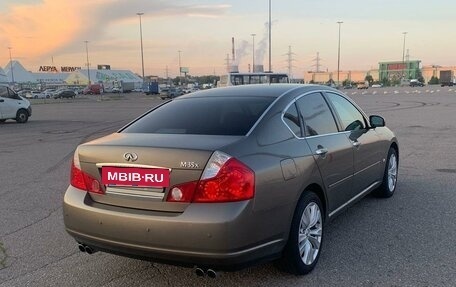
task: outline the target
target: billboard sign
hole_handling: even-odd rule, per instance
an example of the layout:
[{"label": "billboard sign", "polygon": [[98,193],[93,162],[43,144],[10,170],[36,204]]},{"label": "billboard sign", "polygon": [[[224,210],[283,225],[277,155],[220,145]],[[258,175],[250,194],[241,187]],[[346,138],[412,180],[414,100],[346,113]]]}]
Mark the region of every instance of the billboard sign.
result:
[{"label": "billboard sign", "polygon": [[391,64],[387,64],[387,69],[388,71],[405,70],[406,68],[406,64],[404,63],[389,63]]},{"label": "billboard sign", "polygon": [[[40,66],[39,68],[39,72],[45,72],[58,73],[59,71],[56,66]],[[81,67],[63,66],[60,67],[60,72],[73,72],[81,69]]]}]

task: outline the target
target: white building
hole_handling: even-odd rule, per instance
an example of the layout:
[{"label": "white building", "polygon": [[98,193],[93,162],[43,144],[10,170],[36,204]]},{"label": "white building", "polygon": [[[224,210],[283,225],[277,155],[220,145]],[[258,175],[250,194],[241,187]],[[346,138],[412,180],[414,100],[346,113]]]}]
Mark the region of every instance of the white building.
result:
[{"label": "white building", "polygon": [[6,84],[10,81],[8,81],[8,76],[7,78],[6,74],[2,68],[0,68],[0,84]]},{"label": "white building", "polygon": [[17,61],[13,60],[11,65],[11,61],[5,66],[4,70],[8,79],[8,82],[13,83],[11,82],[18,83],[26,83],[30,84],[33,83],[37,83],[36,79],[35,78],[32,74],[32,73],[28,71]]}]

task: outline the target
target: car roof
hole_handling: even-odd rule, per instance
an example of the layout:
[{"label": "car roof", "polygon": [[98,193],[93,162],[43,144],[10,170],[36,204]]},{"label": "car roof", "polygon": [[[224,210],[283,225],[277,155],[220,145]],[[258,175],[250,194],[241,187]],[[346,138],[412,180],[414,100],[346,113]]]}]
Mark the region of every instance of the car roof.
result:
[{"label": "car roof", "polygon": [[330,90],[334,91],[334,89],[329,87],[320,85],[302,84],[255,84],[251,85],[245,85],[225,87],[206,90],[202,90],[189,94],[179,97],[179,99],[194,98],[206,97],[210,97],[243,96],[257,96],[277,98],[282,95],[292,91],[297,90],[304,93],[308,91],[317,90]]}]

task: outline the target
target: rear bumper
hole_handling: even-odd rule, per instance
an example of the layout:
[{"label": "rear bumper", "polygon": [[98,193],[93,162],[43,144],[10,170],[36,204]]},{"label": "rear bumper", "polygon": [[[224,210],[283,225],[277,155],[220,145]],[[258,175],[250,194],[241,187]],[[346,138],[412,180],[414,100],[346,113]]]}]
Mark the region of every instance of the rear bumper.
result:
[{"label": "rear bumper", "polygon": [[90,246],[98,250],[125,256],[184,266],[201,266],[226,270],[236,270],[259,262],[276,258],[280,255],[284,245],[284,240],[278,237],[259,240],[255,231],[255,221],[251,215],[251,201],[217,204],[192,204],[182,213],[172,213],[137,210],[105,205],[93,202],[88,194],[70,186],[65,194],[64,203],[64,219],[67,232],[79,242]]}]

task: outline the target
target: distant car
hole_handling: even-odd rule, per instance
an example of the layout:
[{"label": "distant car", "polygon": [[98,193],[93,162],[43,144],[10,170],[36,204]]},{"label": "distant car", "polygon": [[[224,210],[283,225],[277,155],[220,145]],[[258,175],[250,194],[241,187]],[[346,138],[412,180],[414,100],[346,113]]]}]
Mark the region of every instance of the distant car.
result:
[{"label": "distant car", "polygon": [[17,92],[16,93],[20,96],[26,98],[26,95],[29,93],[31,93],[31,90],[24,89],[26,90],[21,90]]},{"label": "distant car", "polygon": [[47,95],[41,92],[37,91],[32,91],[30,92],[25,94],[25,97],[28,99],[39,99],[50,98],[50,95]]},{"label": "distant car", "polygon": [[83,89],[82,93],[85,95],[100,94],[104,93],[103,92],[103,88],[101,84],[92,84]]},{"label": "distant car", "polygon": [[[391,197],[395,193],[398,172],[399,148],[395,134],[386,127],[383,117],[374,115],[368,116],[349,98],[337,90],[326,86],[285,84],[267,85],[262,84],[227,87],[197,92],[173,99],[152,109],[113,134],[79,145],[76,149],[72,160],[70,182],[64,197],[63,216],[66,231],[76,239],[78,249],[91,255],[95,250],[160,262],[195,267],[196,274],[214,277],[216,269],[236,270],[255,263],[277,259],[277,264],[286,271],[300,275],[308,273],[315,267],[324,245],[325,231],[325,223],[371,192],[380,197]],[[358,209],[351,212],[352,224],[356,225],[359,218],[368,218],[368,214]],[[346,231],[346,244],[350,244],[350,236],[360,236],[356,227]]]},{"label": "distant car", "polygon": [[47,98],[49,98],[53,97],[53,96],[56,91],[55,89],[47,89],[42,92]]},{"label": "distant car", "polygon": [[384,87],[380,84],[374,84],[370,87],[375,88],[379,88]]},{"label": "distant car", "polygon": [[167,88],[161,89],[160,94],[160,98],[163,99],[171,99],[175,98],[184,94],[183,90],[180,89],[180,88],[170,87],[172,88]]},{"label": "distant car", "polygon": [[353,87],[353,85],[349,84],[347,85],[346,85],[342,88],[347,89],[352,89]]},{"label": "distant car", "polygon": [[410,80],[409,86],[412,87],[424,87],[425,85],[425,84],[417,80]]},{"label": "distant car", "polygon": [[76,93],[74,91],[67,89],[63,90],[60,90],[55,93],[53,97],[55,99],[62,98],[60,99],[67,98],[74,98],[76,97]]},{"label": "distant car", "polygon": [[119,88],[117,87],[113,87],[115,88],[112,88],[111,93],[120,93],[123,91]]},{"label": "distant car", "polygon": [[20,96],[8,87],[6,86],[0,85],[0,123],[4,122],[8,119],[12,119],[19,123],[26,123],[32,114],[32,110],[30,102],[25,98]]},{"label": "distant car", "polygon": [[361,83],[357,84],[357,89],[368,89],[369,85],[365,83]]}]

